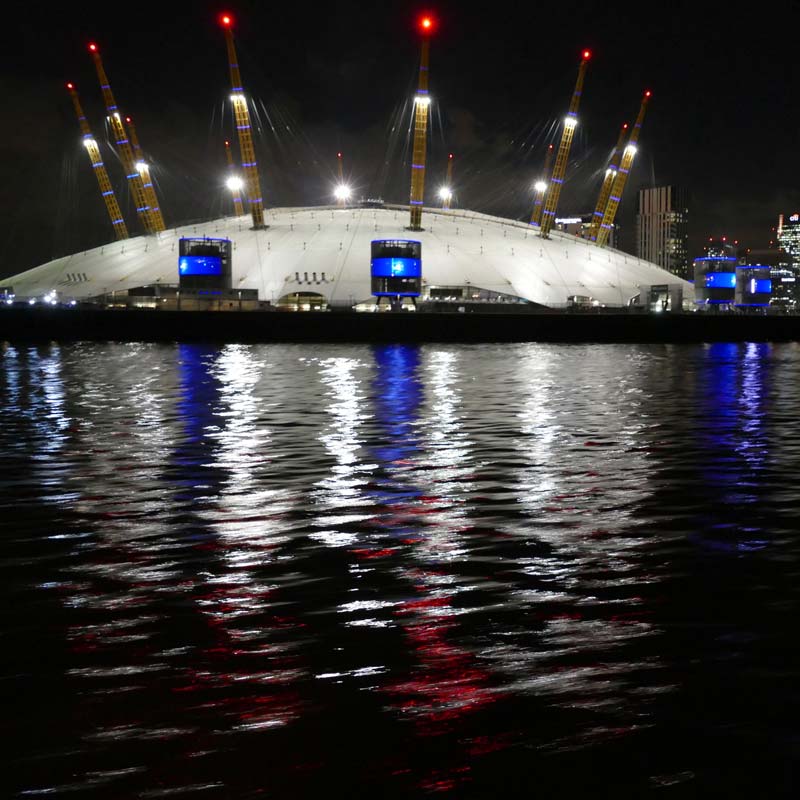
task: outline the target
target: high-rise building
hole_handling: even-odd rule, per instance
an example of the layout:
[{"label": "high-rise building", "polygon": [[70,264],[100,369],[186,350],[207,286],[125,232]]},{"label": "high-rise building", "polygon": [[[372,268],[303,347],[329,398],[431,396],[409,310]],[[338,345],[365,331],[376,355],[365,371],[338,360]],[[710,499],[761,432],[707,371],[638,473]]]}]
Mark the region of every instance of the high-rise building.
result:
[{"label": "high-rise building", "polygon": [[777,242],[779,250],[778,262],[772,269],[772,277],[774,289],[774,303],[790,308],[796,307],[798,303],[800,290],[800,214],[794,212],[786,221],[783,214],[779,215],[777,234]]},{"label": "high-rise building", "polygon": [[668,271],[683,279],[690,279],[690,261],[688,251],[688,193],[684,189],[674,186],[665,186],[639,190],[637,222],[637,254],[639,258],[657,264]]}]

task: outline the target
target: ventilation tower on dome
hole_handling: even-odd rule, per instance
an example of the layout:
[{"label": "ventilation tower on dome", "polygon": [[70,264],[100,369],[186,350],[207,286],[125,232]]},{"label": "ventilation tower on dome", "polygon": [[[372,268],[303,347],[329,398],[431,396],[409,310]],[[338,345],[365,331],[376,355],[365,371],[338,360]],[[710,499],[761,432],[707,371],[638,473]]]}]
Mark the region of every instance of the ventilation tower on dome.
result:
[{"label": "ventilation tower on dome", "polygon": [[543,173],[543,178],[537,181],[534,186],[534,190],[536,195],[532,214],[530,224],[537,227],[541,225],[542,212],[544,199],[547,186],[547,177],[550,167],[554,150],[554,144],[549,144],[545,158]]},{"label": "ventilation tower on dome", "polygon": [[442,209],[449,210],[450,208],[453,195],[452,187],[453,171],[453,162],[454,156],[451,152],[448,156],[448,163],[445,183],[440,192],[440,197],[442,201]]},{"label": "ventilation tower on dome", "polygon": [[243,186],[243,181],[236,173],[230,142],[227,140],[224,140],[229,176],[226,182],[227,187],[231,191],[234,208],[234,212],[236,216],[242,216],[244,212],[241,196],[241,190]]}]

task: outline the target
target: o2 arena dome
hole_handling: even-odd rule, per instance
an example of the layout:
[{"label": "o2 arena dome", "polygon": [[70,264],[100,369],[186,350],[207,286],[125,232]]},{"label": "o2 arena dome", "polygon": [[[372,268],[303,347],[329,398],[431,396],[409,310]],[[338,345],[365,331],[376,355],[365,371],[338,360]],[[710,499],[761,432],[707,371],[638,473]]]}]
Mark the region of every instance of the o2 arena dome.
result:
[{"label": "o2 arena dome", "polygon": [[570,305],[625,306],[663,296],[673,309],[693,300],[693,285],[656,266],[606,246],[614,229],[614,219],[633,160],[651,91],[645,91],[634,127],[624,126],[605,175],[592,220],[590,239],[555,230],[557,207],[566,172],[590,51],[584,50],[552,171],[549,167],[555,144],[550,144],[544,171],[546,181],[536,183],[537,199],[531,224],[450,208],[452,153],[449,157],[443,209],[424,208],[428,119],[431,105],[429,90],[429,48],[437,22],[427,14],[419,19],[421,42],[418,85],[413,104],[409,204],[395,207],[376,200],[347,206],[341,152],[338,157],[341,196],[336,206],[264,209],[248,97],[244,91],[232,32],[233,18],[225,13],[219,19],[225,35],[231,81],[231,108],[239,143],[239,158],[235,160],[229,141],[224,141],[231,178],[244,191],[242,200],[233,194],[235,216],[167,229],[147,161],[141,159],[139,143],[131,119],[120,114],[96,43],[89,44],[110,123],[143,234],[130,238],[99,150],[73,84],[67,83],[83,137],[83,141],[118,241],[47,263],[8,279],[17,300],[77,303],[82,300],[103,304],[162,308],[227,310],[261,308],[308,310],[327,308],[375,309],[387,297],[393,309],[414,308],[417,302],[523,304],[554,308]]},{"label": "o2 arena dome", "polygon": [[614,249],[554,230],[546,240],[525,223],[462,210],[424,209],[423,231],[408,230],[408,206],[352,207],[319,207],[265,209],[265,229],[253,230],[250,215],[223,218],[120,241],[51,261],[8,279],[17,298],[59,297],[59,302],[140,294],[141,287],[176,287],[179,282],[180,240],[231,241],[231,289],[256,291],[260,304],[288,308],[375,307],[371,284],[371,243],[376,240],[413,240],[421,243],[421,301],[508,303],[530,303],[556,308],[565,306],[569,299],[584,298],[597,305],[627,307],[645,287],[681,284],[685,301],[693,299],[693,286],[655,265]]}]

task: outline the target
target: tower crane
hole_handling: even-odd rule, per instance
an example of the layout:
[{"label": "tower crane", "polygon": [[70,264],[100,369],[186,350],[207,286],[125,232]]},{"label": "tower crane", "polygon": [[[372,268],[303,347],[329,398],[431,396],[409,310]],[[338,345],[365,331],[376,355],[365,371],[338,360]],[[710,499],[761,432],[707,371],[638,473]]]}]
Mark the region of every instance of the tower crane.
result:
[{"label": "tower crane", "polygon": [[536,182],[535,187],[536,197],[532,214],[530,224],[536,227],[540,226],[541,222],[544,198],[547,185],[546,181],[552,160],[555,145],[551,144],[548,147],[545,159],[542,179]]},{"label": "tower crane", "polygon": [[571,100],[568,113],[566,117],[552,175],[547,190],[541,221],[540,234],[543,238],[547,238],[554,223],[556,210],[565,174],[570,150],[575,128],[577,124],[577,115],[583,88],[585,73],[591,54],[589,50],[583,50],[582,57],[574,90]]},{"label": "tower crane", "polygon": [[129,234],[99,151],[98,143],[93,136],[90,127],[82,109],[76,88],[71,82],[66,85],[72,99],[83,137],[83,142],[95,173],[117,240],[123,240],[129,238]]},{"label": "tower crane", "polygon": [[108,116],[114,135],[119,155],[123,164],[131,193],[133,197],[138,217],[146,234],[157,230],[154,226],[141,175],[137,169],[132,148],[106,75],[97,45],[90,42],[89,49],[95,64]]},{"label": "tower crane", "polygon": [[228,14],[224,14],[219,18],[225,34],[232,87],[231,98],[238,135],[248,202],[254,229],[265,229],[263,202],[247,102],[243,89],[236,51],[232,32],[233,18]]},{"label": "tower crane", "polygon": [[619,170],[615,176],[609,197],[597,235],[596,240],[597,245],[602,247],[607,243],[626,182],[636,151],[636,147],[648,102],[651,96],[651,91],[646,91],[642,100],[638,115],[629,139],[622,156]]},{"label": "tower crane", "polygon": [[135,165],[141,176],[146,198],[150,207],[151,219],[156,232],[165,231],[165,225],[153,183],[150,174],[149,166],[145,158],[137,136],[135,127],[131,118],[127,115],[125,120],[136,160]]},{"label": "tower crane", "polygon": [[624,140],[627,133],[628,126],[625,122],[622,127],[614,150],[607,169],[604,178],[590,225],[589,238],[594,241],[597,237],[597,233],[601,223],[615,177],[618,170],[623,151]]},{"label": "tower crane", "polygon": [[225,140],[225,146],[229,175],[226,185],[231,190],[233,198],[234,210],[236,216],[242,216],[244,211],[240,193],[243,183],[242,179],[235,174],[235,167],[231,150],[230,142]]},{"label": "tower crane", "polygon": [[442,200],[442,208],[449,211],[451,202],[453,195],[452,186],[453,164],[454,156],[451,152],[448,156],[448,163],[445,183],[440,192],[440,196]]},{"label": "tower crane", "polygon": [[419,28],[422,35],[422,42],[417,93],[414,99],[414,116],[415,114],[410,197],[410,230],[421,230],[421,221],[424,192],[427,136],[427,124],[430,101],[428,87],[430,35],[434,28],[434,20],[429,16],[425,16],[419,20]]}]

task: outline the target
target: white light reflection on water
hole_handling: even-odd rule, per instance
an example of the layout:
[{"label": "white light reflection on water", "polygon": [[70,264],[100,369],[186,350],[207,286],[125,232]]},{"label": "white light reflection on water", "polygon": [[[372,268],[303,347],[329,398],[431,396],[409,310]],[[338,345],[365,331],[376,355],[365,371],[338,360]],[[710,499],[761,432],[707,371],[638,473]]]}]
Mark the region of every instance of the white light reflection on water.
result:
[{"label": "white light reflection on water", "polygon": [[[660,668],[659,660],[633,655],[637,640],[657,634],[640,593],[642,585],[657,579],[641,573],[640,552],[648,544],[636,512],[652,496],[647,455],[650,423],[645,412],[648,360],[629,351],[623,360],[607,349],[594,348],[581,375],[583,383],[578,392],[564,374],[566,352],[534,345],[518,346],[514,375],[502,383],[503,398],[495,400],[498,390],[488,390],[483,405],[517,409],[518,432],[503,431],[518,454],[513,463],[511,485],[523,514],[519,528],[506,521],[506,533],[540,552],[530,555],[521,550],[510,566],[506,602],[537,621],[536,633],[513,626],[498,629],[480,654],[493,673],[501,675],[508,690],[541,697],[556,706],[566,701],[571,707],[604,708],[624,728],[633,729],[629,721],[647,713],[647,702],[637,695],[630,677]],[[485,468],[499,485],[503,469],[489,462]],[[490,369],[484,379],[487,385],[500,383]],[[565,669],[564,660],[576,662]],[[594,655],[604,653],[600,664]]]},{"label": "white light reflection on water", "polygon": [[366,410],[366,396],[359,373],[364,371],[365,363],[356,358],[334,357],[317,361],[328,402],[326,409],[329,422],[317,439],[334,460],[330,473],[317,483],[311,496],[318,509],[314,525],[325,529],[311,534],[311,538],[332,547],[352,545],[358,538],[355,533],[347,528],[366,521],[374,516],[372,499],[364,494],[364,488],[375,468],[375,464],[363,463],[361,453],[363,445],[361,429],[370,416]]},{"label": "white light reflection on water", "polygon": [[36,452],[33,458],[40,484],[48,489],[48,495],[54,495],[57,503],[63,494],[65,476],[62,463],[62,454],[68,439],[68,430],[72,422],[67,412],[61,347],[55,343],[45,347],[28,347],[25,357],[28,363],[28,408],[24,412],[30,419],[36,441]]},{"label": "white light reflection on water", "polygon": [[231,730],[251,732],[285,725],[298,717],[301,707],[294,684],[305,673],[288,640],[301,626],[283,606],[278,583],[263,578],[264,570],[275,562],[281,546],[289,539],[284,521],[295,501],[289,488],[263,488],[284,454],[276,449],[266,419],[277,401],[267,402],[257,391],[260,382],[269,380],[270,369],[265,360],[255,357],[251,346],[229,345],[223,348],[209,369],[218,389],[213,399],[215,424],[206,427],[205,437],[209,443],[208,468],[219,477],[213,502],[202,507],[197,515],[208,524],[218,557],[207,568],[202,594],[195,601],[208,622],[214,643],[205,651],[202,668],[193,669],[190,685],[199,687],[217,713],[230,720]]},{"label": "white light reflection on water", "polygon": [[264,480],[286,454],[276,450],[266,418],[275,402],[269,403],[256,391],[260,382],[268,380],[270,365],[263,360],[255,357],[252,346],[228,345],[222,348],[210,371],[220,386],[215,410],[218,425],[207,433],[208,441],[214,444],[209,465],[222,476],[214,504],[200,513],[220,537],[222,558],[229,567],[229,577],[239,583],[246,583],[251,579],[247,567],[256,567],[271,560],[278,545],[287,540],[287,536],[281,534],[284,516],[292,507],[292,495],[288,488],[264,488]]},{"label": "white light reflection on water", "polygon": [[458,559],[466,554],[462,534],[466,526],[466,502],[470,491],[469,480],[475,468],[470,455],[471,444],[460,417],[460,401],[459,385],[463,378],[457,355],[451,351],[436,349],[426,355],[422,380],[428,391],[429,401],[420,423],[422,445],[415,461],[415,476],[424,493],[419,499],[425,504],[426,520],[426,535],[420,539],[416,554],[419,559],[436,561]]}]

